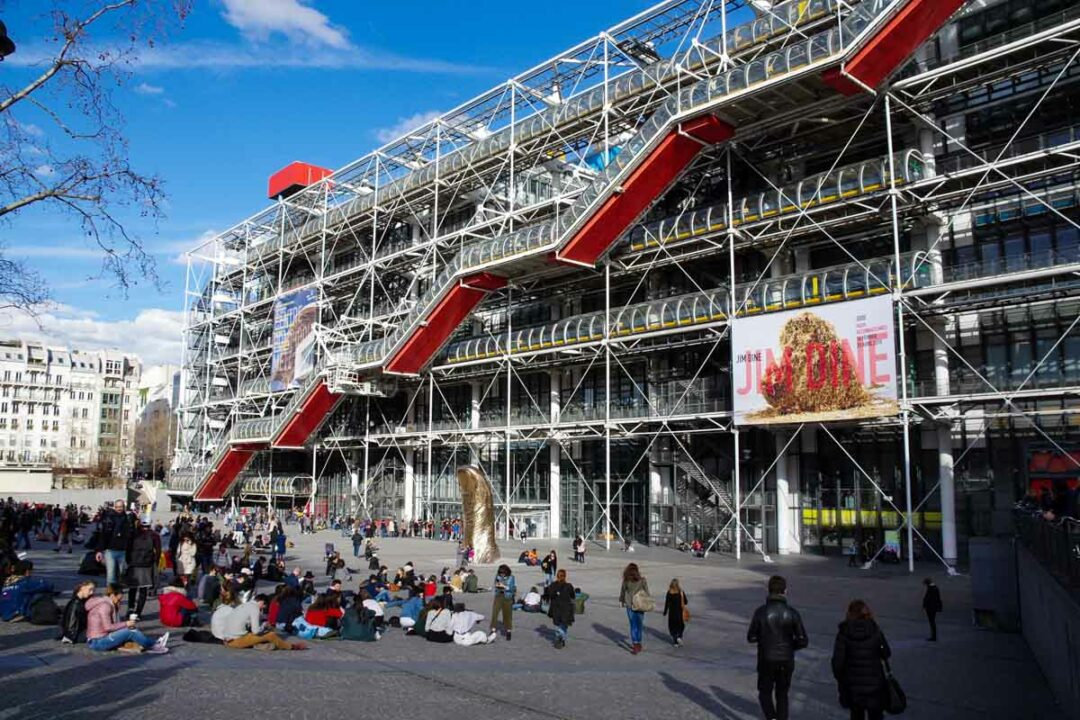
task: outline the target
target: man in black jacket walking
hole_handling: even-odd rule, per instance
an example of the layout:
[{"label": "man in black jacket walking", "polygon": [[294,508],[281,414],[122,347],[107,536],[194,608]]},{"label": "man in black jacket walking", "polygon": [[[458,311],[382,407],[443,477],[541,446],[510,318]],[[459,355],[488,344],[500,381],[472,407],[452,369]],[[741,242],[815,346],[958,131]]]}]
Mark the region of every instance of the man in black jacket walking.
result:
[{"label": "man in black jacket walking", "polygon": [[125,500],[119,499],[114,502],[112,510],[105,513],[100,523],[96,559],[105,565],[108,585],[118,584],[122,582],[126,568],[127,554],[130,550],[135,528],[133,516],[127,512]]},{"label": "man in black jacket walking", "polygon": [[925,612],[929,623],[930,631],[929,641],[937,642],[937,636],[936,615],[942,611],[943,605],[939,589],[933,581],[929,578],[925,578],[923,582],[926,588],[923,599],[923,608]]},{"label": "man in black jacket walking", "polygon": [[758,646],[758,683],[759,701],[766,720],[788,720],[788,693],[793,672],[795,652],[808,646],[808,639],[798,612],[788,605],[786,595],[786,581],[783,577],[774,575],[769,579],[767,602],[756,610],[750,625],[747,637],[749,642]]}]

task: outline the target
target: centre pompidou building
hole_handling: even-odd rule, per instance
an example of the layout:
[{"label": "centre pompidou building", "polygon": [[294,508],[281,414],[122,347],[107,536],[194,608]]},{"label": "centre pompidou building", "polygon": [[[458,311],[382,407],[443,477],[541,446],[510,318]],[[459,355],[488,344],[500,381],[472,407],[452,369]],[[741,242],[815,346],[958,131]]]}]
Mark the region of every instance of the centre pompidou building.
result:
[{"label": "centre pompidou building", "polygon": [[597,35],[334,172],[296,163],[271,178],[272,205],[189,253],[181,432],[168,492],[182,500],[303,505],[318,514],[418,519],[454,516],[460,507],[454,469],[477,464],[493,484],[501,532],[673,545],[698,538],[715,551],[761,553],[854,552],[855,547],[952,563],[963,557],[966,538],[1000,531],[1016,498],[1033,490],[1059,494],[1078,478],[1077,416],[1080,363],[1077,197],[1080,131],[1073,122],[1080,3],[1066,0],[791,0],[784,2],[670,0]]}]

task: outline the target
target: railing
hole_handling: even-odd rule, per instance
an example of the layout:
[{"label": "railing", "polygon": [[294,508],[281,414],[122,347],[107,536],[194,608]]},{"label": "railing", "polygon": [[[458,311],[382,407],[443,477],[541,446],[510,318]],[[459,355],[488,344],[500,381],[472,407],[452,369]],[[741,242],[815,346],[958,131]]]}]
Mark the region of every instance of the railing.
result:
[{"label": "railing", "polygon": [[668,98],[621,147],[621,151],[592,181],[581,195],[556,218],[543,221],[507,235],[491,238],[465,247],[449,262],[397,328],[383,338],[356,346],[351,352],[351,360],[362,365],[381,361],[404,339],[460,277],[494,263],[552,248],[592,212],[651,149],[677,116],[714,103],[723,98],[832,57],[844,50],[846,43],[860,34],[883,12],[895,5],[895,0],[869,0],[857,6],[838,26],[712,78],[702,80]]},{"label": "railing", "polygon": [[1018,506],[1014,514],[1018,533],[1020,540],[1058,580],[1080,600],[1080,521],[1072,518],[1064,518],[1057,520],[1048,520],[1039,514]]}]

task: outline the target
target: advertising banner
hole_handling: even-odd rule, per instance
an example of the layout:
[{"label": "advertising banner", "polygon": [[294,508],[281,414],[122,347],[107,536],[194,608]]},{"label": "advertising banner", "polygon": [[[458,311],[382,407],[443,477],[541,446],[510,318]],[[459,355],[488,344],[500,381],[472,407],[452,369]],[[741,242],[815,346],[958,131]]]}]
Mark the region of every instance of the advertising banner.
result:
[{"label": "advertising banner", "polygon": [[314,326],[318,316],[318,294],[316,288],[307,288],[283,295],[275,301],[273,327],[273,345],[271,369],[271,390],[278,391],[299,385],[299,381],[312,371],[314,363],[315,341]]},{"label": "advertising banner", "polygon": [[811,422],[834,422],[899,414],[892,298],[882,296],[822,306],[811,310],[802,309],[734,319],[731,330],[735,424],[740,425],[795,424]]}]

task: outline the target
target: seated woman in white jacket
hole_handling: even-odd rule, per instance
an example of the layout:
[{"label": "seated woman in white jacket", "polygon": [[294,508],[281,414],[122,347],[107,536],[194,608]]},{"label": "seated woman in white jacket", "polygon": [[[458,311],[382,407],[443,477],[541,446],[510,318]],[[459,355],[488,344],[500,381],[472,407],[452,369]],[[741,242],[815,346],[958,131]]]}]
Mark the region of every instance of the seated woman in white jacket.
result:
[{"label": "seated woman in white jacket", "polygon": [[459,645],[468,646],[479,644],[488,644],[494,641],[497,636],[496,632],[487,633],[481,630],[472,630],[476,625],[484,619],[482,615],[469,611],[454,613],[445,607],[429,612],[426,619],[425,635],[429,641],[447,643],[451,641]]}]

